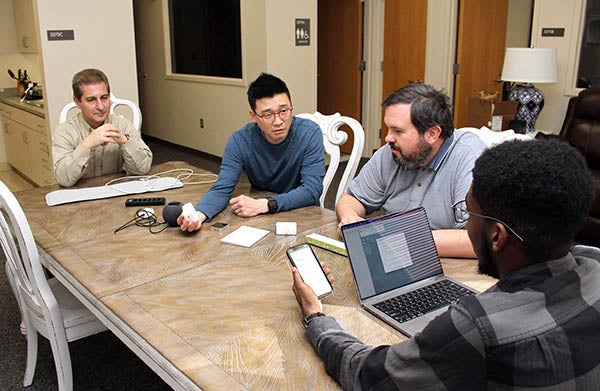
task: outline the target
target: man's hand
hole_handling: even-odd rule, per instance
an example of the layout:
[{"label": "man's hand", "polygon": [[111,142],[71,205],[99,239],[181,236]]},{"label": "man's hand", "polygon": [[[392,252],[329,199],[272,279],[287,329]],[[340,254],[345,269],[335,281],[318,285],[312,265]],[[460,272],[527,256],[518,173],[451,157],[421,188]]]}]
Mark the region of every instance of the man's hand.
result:
[{"label": "man's hand", "polygon": [[[293,278],[293,284],[292,289],[302,312],[304,317],[305,317],[314,313],[322,311],[322,305],[313,289],[303,281],[297,269],[293,266],[292,270]],[[323,263],[321,263],[322,267],[330,281],[333,282],[334,278],[330,276],[331,270]]]},{"label": "man's hand", "polygon": [[120,130],[111,124],[105,124],[93,130],[81,143],[82,147],[88,151],[90,151],[94,148],[98,146],[104,146],[110,143],[120,144],[124,144],[128,140],[126,136],[122,134]]},{"label": "man's hand", "polygon": [[364,220],[364,216],[366,215],[366,210],[360,201],[353,196],[348,193],[349,192],[344,192],[337,203],[336,210],[339,219],[338,230],[342,226],[348,224]]},{"label": "man's hand", "polygon": [[340,228],[344,225],[356,222],[362,221],[365,219],[364,218],[357,215],[347,215],[341,219],[338,225],[338,228]]},{"label": "man's hand", "polygon": [[251,217],[268,212],[268,202],[265,198],[258,199],[254,199],[245,195],[241,195],[230,199],[230,205],[233,213],[240,217]]},{"label": "man's hand", "polygon": [[191,232],[199,230],[201,228],[202,224],[208,217],[201,212],[197,211],[196,212],[197,217],[196,221],[192,221],[186,217],[182,214],[177,218],[177,222],[180,226],[181,231],[186,231]]}]

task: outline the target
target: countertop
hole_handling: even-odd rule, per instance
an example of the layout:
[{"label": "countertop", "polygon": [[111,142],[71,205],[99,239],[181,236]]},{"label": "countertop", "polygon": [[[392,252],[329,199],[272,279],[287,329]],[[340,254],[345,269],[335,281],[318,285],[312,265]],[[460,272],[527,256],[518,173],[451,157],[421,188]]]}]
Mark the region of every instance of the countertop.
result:
[{"label": "countertop", "polygon": [[[45,119],[45,111],[43,107],[43,102],[45,101],[41,100],[25,101],[21,102],[20,98],[16,94],[16,88],[5,88],[0,90],[0,102],[28,112],[35,115]],[[42,105],[41,107],[39,106],[40,102]]]}]

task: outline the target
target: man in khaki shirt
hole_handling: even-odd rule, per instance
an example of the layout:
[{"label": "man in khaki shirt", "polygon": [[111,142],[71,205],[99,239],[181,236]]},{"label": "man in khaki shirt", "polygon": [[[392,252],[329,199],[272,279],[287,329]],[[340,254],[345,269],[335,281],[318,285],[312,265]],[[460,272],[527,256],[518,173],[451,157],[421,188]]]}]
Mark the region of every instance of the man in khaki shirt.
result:
[{"label": "man in khaki shirt", "polygon": [[142,139],[139,131],[126,119],[114,114],[110,114],[110,87],[107,77],[100,69],[85,69],[74,75],[72,82],[73,99],[81,112],[58,126],[52,134],[54,172],[57,183],[65,187],[73,186],[80,178],[93,177],[125,171],[127,175],[142,175],[148,172],[152,163],[152,152]]}]

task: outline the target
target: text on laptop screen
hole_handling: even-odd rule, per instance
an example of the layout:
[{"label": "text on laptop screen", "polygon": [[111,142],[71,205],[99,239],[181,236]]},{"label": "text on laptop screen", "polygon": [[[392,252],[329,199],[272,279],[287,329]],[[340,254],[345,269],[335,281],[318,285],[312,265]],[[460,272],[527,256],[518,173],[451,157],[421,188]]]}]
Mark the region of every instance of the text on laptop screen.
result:
[{"label": "text on laptop screen", "polygon": [[395,213],[347,225],[342,227],[344,238],[361,299],[365,299],[378,294],[401,287],[407,284],[443,273],[439,258],[424,208],[418,208],[413,210]]}]

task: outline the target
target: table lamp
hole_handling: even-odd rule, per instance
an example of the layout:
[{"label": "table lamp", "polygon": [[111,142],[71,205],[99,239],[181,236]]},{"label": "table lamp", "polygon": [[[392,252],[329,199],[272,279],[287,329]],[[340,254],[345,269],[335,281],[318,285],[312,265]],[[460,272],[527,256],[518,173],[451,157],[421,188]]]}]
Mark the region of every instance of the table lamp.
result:
[{"label": "table lamp", "polygon": [[544,96],[541,90],[535,87],[532,83],[553,83],[557,81],[557,53],[556,49],[546,48],[506,48],[501,80],[509,82],[517,83],[515,87],[511,89],[508,99],[519,102],[515,119],[525,121],[525,133],[535,132],[535,123],[544,105]]}]

